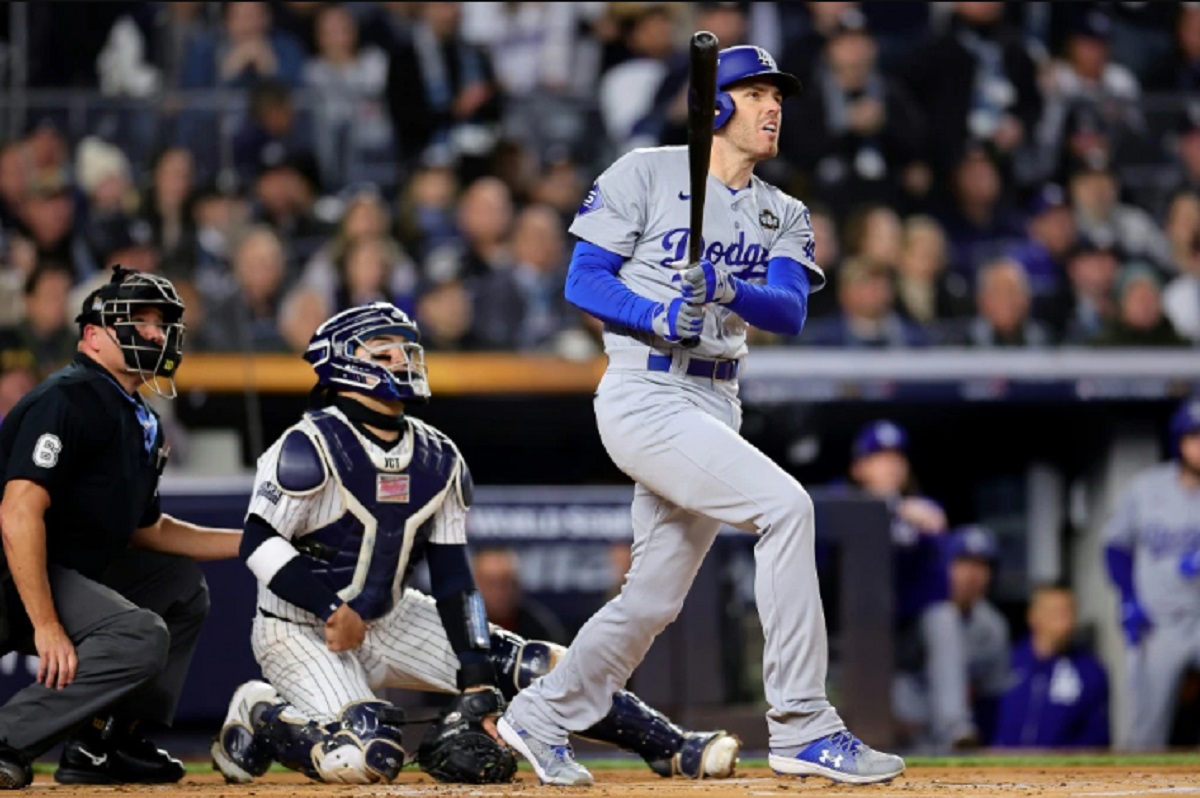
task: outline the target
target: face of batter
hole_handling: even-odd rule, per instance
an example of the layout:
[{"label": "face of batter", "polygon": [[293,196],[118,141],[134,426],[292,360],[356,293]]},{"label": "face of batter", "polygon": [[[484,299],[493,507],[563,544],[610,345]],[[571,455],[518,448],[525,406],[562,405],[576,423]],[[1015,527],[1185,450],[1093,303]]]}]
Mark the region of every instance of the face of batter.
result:
[{"label": "face of batter", "polygon": [[762,78],[744,80],[725,89],[733,98],[736,109],[729,121],[716,134],[725,137],[728,143],[754,161],[766,160],[778,155],[783,95],[779,88],[769,79]]}]

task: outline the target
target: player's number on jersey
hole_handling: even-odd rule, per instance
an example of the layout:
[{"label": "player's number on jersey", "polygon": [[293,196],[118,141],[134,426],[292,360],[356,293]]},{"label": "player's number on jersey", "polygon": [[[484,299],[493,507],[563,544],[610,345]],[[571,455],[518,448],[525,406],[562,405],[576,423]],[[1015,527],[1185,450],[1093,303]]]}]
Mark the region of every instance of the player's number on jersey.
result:
[{"label": "player's number on jersey", "polygon": [[34,448],[32,458],[36,466],[43,468],[52,468],[57,464],[59,455],[62,449],[62,444],[59,438],[51,433],[45,433],[40,436]]}]

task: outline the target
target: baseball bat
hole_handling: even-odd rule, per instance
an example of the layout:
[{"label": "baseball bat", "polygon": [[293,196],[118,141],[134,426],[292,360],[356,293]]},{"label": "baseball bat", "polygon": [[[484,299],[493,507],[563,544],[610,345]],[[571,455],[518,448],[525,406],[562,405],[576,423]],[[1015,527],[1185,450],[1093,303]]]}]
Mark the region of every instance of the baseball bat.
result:
[{"label": "baseball bat", "polygon": [[[688,145],[690,188],[690,223],[688,253],[688,264],[697,263],[702,257],[702,239],[707,180],[710,165],[714,118],[716,111],[716,76],[719,44],[716,36],[707,30],[694,33],[690,41],[688,132]],[[699,343],[698,337],[683,341],[684,346],[693,347]]]}]

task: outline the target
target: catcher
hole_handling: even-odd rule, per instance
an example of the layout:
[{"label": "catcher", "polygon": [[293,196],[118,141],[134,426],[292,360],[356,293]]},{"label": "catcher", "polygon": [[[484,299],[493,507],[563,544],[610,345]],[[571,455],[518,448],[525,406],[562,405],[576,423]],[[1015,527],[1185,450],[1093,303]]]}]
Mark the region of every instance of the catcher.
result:
[{"label": "catcher", "polygon": [[[417,327],[399,308],[378,302],[342,311],[317,328],[305,355],[317,374],[312,408],[260,457],[240,553],[260,584],[251,644],[266,681],[251,681],[238,688],[211,751],[215,767],[231,782],[247,782],[264,773],[273,760],[321,782],[372,783],[393,781],[406,761],[403,711],[377,698],[375,689],[391,687],[457,694],[420,741],[415,758],[423,770],[441,781],[475,783],[509,782],[517,771],[514,755],[497,737],[494,722],[514,694],[554,666],[562,647],[517,637],[488,623],[468,562],[464,522],[472,500],[472,481],[466,464],[453,442],[438,430],[404,413],[406,403],[427,401],[430,394]],[[626,691],[615,694],[609,714],[582,735],[634,751],[662,776],[725,777],[733,773],[741,743],[724,731],[686,732]],[[423,559],[428,564],[432,596],[406,587],[414,566]]]}]

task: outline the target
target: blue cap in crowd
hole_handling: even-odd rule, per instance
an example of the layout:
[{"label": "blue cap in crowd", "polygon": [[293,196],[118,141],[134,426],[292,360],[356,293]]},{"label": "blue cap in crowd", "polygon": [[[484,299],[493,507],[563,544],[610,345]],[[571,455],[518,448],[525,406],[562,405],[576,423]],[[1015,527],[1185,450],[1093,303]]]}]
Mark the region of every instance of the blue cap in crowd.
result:
[{"label": "blue cap in crowd", "polygon": [[949,553],[952,560],[963,558],[972,558],[993,561],[998,557],[998,547],[994,533],[986,527],[979,525],[967,525],[956,529],[951,533],[949,544]]},{"label": "blue cap in crowd", "polygon": [[1082,16],[1073,27],[1072,33],[1077,36],[1086,37],[1108,42],[1112,31],[1112,21],[1107,15],[1099,11],[1090,11]]},{"label": "blue cap in crowd", "polygon": [[1031,216],[1038,216],[1050,210],[1067,207],[1068,203],[1066,195],[1062,187],[1056,184],[1047,184],[1034,198],[1030,205],[1029,212]]},{"label": "blue cap in crowd", "polygon": [[866,425],[859,433],[855,439],[852,449],[852,455],[855,460],[881,451],[894,450],[903,452],[908,446],[908,436],[903,428],[889,420],[878,420]]}]

